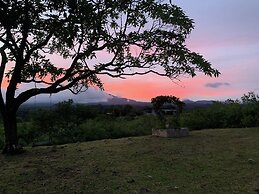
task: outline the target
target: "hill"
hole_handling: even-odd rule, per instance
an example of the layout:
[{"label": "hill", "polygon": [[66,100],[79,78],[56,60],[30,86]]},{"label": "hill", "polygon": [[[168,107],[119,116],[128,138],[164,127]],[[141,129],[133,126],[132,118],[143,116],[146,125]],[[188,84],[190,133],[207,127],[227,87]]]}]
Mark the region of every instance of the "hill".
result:
[{"label": "hill", "polygon": [[[32,98],[22,105],[22,108],[49,107],[50,107],[60,102],[65,101],[69,99],[71,99],[77,104],[82,104],[94,106],[97,105],[111,106],[116,105],[129,105],[137,107],[150,107],[152,106],[150,102],[137,101],[137,100],[125,98],[110,94],[106,92],[95,89],[90,87],[86,92],[83,92],[76,95],[73,94],[69,91],[65,91],[55,94],[50,95],[44,94]],[[201,100],[195,101],[187,99],[186,99],[182,101],[186,104],[185,109],[201,108],[210,106],[213,102],[214,101],[208,100]]]},{"label": "hill", "polygon": [[[116,96],[110,94],[106,94],[110,97],[103,100],[98,101],[98,99],[90,101],[79,100],[75,98],[72,98],[76,104],[82,104],[92,106],[97,106],[101,105],[105,106],[124,105],[130,105],[134,107],[152,107],[152,106],[151,102],[144,102]],[[64,101],[70,99],[68,98],[61,98],[58,100],[56,99],[49,102],[42,100],[38,100],[34,102],[30,101],[22,105],[23,110],[24,109],[29,109],[47,107],[52,107],[59,102]],[[215,102],[210,100],[205,100],[193,101],[188,99],[182,100],[185,104],[184,109],[188,110],[198,108],[205,108],[210,106]]]},{"label": "hill", "polygon": [[48,147],[26,148],[27,152],[25,154],[16,156],[6,156],[0,155],[0,193],[121,193],[240,193],[255,193],[254,189],[259,189],[259,128],[249,128],[245,129],[226,129],[195,131],[191,132],[191,136],[186,138],[170,139],[147,136],[132,138],[127,138],[112,140],[105,140]]}]

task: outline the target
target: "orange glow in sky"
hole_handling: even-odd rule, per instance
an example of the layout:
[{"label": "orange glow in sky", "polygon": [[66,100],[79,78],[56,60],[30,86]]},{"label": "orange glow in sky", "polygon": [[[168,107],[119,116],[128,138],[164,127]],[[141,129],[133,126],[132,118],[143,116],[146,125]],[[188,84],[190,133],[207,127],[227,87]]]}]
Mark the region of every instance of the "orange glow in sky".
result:
[{"label": "orange glow in sky", "polygon": [[[229,98],[235,99],[239,98],[245,93],[252,91],[259,94],[259,78],[258,74],[259,70],[259,27],[258,22],[259,14],[258,10],[259,0],[242,1],[244,0],[230,0],[206,1],[202,0],[192,1],[186,1],[176,0],[173,2],[180,6],[195,23],[195,27],[186,43],[188,48],[192,51],[200,53],[206,59],[212,63],[214,68],[218,69],[221,73],[220,78],[213,78],[199,74],[193,78],[180,78],[181,82],[176,81],[176,83],[172,82],[169,78],[161,77],[151,74],[143,76],[139,76],[127,77],[127,79],[114,79],[103,76],[100,77],[104,84],[105,92],[121,97],[143,101],[150,101],[150,99],[159,95],[173,95],[182,99],[201,100],[199,99],[225,100]],[[100,51],[96,53],[97,58],[88,63],[92,65],[109,61],[112,57],[106,52]],[[131,47],[131,53],[137,55],[139,52],[139,47]],[[60,66],[64,66],[59,57],[53,57],[55,62],[60,64]],[[6,79],[2,85],[3,89],[7,87]]]},{"label": "orange glow in sky", "polygon": [[122,97],[144,101],[149,101],[150,99],[159,95],[173,95],[183,99],[189,98],[194,99],[203,96],[203,98],[208,99],[222,96],[230,96],[236,93],[241,91],[230,90],[226,90],[228,86],[221,87],[220,89],[215,90],[215,88],[205,88],[205,84],[210,80],[213,82],[217,78],[210,78],[201,75],[197,77],[193,78],[185,78],[180,82],[172,82],[169,78],[161,77],[153,75],[146,75],[144,76],[131,77],[124,80],[111,80],[111,78],[106,78],[104,82],[105,92]]},{"label": "orange glow in sky", "polygon": [[4,79],[1,86],[3,86],[1,87],[6,89],[8,85],[8,83],[6,79]]}]

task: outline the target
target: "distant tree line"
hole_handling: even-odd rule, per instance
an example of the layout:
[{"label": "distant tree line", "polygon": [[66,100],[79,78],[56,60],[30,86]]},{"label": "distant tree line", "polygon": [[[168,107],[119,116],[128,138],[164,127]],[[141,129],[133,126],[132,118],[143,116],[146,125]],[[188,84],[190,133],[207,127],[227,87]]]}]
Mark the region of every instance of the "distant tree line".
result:
[{"label": "distant tree line", "polygon": [[[150,135],[152,128],[165,127],[161,124],[161,120],[156,115],[146,114],[145,107],[136,107],[129,105],[124,105],[102,106],[103,105],[89,106],[80,104],[76,104],[71,100],[67,100],[59,103],[52,107],[30,108],[21,109],[18,114],[19,140],[22,145],[32,145],[39,142],[44,142],[48,144],[58,144],[78,142],[95,140],[109,138],[117,138],[133,136]],[[174,126],[188,127],[192,130],[218,128],[259,127],[259,96],[252,92],[242,96],[240,100],[235,100],[229,99],[223,102],[214,102],[214,104],[206,108],[197,108],[190,110],[183,110],[177,119],[173,116],[168,116],[167,120]],[[4,146],[3,122],[0,118],[0,148]]]},{"label": "distant tree line", "polygon": [[181,116],[181,124],[190,128],[194,130],[202,129],[217,128],[227,128],[250,127],[254,127],[259,126],[259,96],[252,92],[247,93],[249,94],[244,94],[241,98],[241,100],[235,100],[229,99],[224,102],[214,102],[214,104],[209,107],[205,108],[195,109],[189,111],[185,111]]},{"label": "distant tree line", "polygon": [[[71,100],[64,101],[57,104],[52,107],[47,106],[43,106],[39,108],[31,107],[27,107],[19,110],[17,118],[19,130],[18,138],[20,143],[24,146],[42,142],[46,144],[59,144],[86,141],[109,138],[116,138],[132,136],[146,135],[150,134],[150,129],[154,126],[156,126],[158,122],[155,116],[148,116],[144,115],[144,107],[134,107],[130,105],[112,105],[108,106],[100,105],[92,105],[76,104]],[[3,133],[2,120],[0,119],[1,126],[0,127],[0,147],[4,146],[4,137]]]}]

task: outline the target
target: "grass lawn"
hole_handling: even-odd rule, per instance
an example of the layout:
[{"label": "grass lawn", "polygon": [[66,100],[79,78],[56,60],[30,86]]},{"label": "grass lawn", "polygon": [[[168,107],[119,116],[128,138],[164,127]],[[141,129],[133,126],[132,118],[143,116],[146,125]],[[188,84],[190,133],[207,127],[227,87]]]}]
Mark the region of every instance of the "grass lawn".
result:
[{"label": "grass lawn", "polygon": [[191,131],[191,136],[184,138],[171,139],[165,138],[159,138],[148,136],[110,140],[104,140],[80,143],[46,147],[26,148],[27,152],[21,155],[15,156],[6,156],[0,155],[0,193],[94,193],[103,193],[107,194],[112,193],[178,193],[189,194],[196,193],[201,194],[218,193],[220,194],[225,193],[229,194],[234,193],[251,193],[256,194],[255,189],[259,189],[259,128],[248,128],[246,129],[219,129],[196,131]]}]

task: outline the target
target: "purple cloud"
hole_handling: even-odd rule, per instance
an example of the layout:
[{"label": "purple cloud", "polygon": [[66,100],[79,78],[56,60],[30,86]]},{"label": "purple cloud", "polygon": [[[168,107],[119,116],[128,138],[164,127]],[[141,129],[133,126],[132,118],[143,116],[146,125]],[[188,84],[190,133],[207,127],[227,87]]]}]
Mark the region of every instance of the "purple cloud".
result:
[{"label": "purple cloud", "polygon": [[208,83],[204,86],[207,87],[214,88],[218,88],[224,86],[228,86],[231,84],[224,82],[217,82],[213,83]]}]

